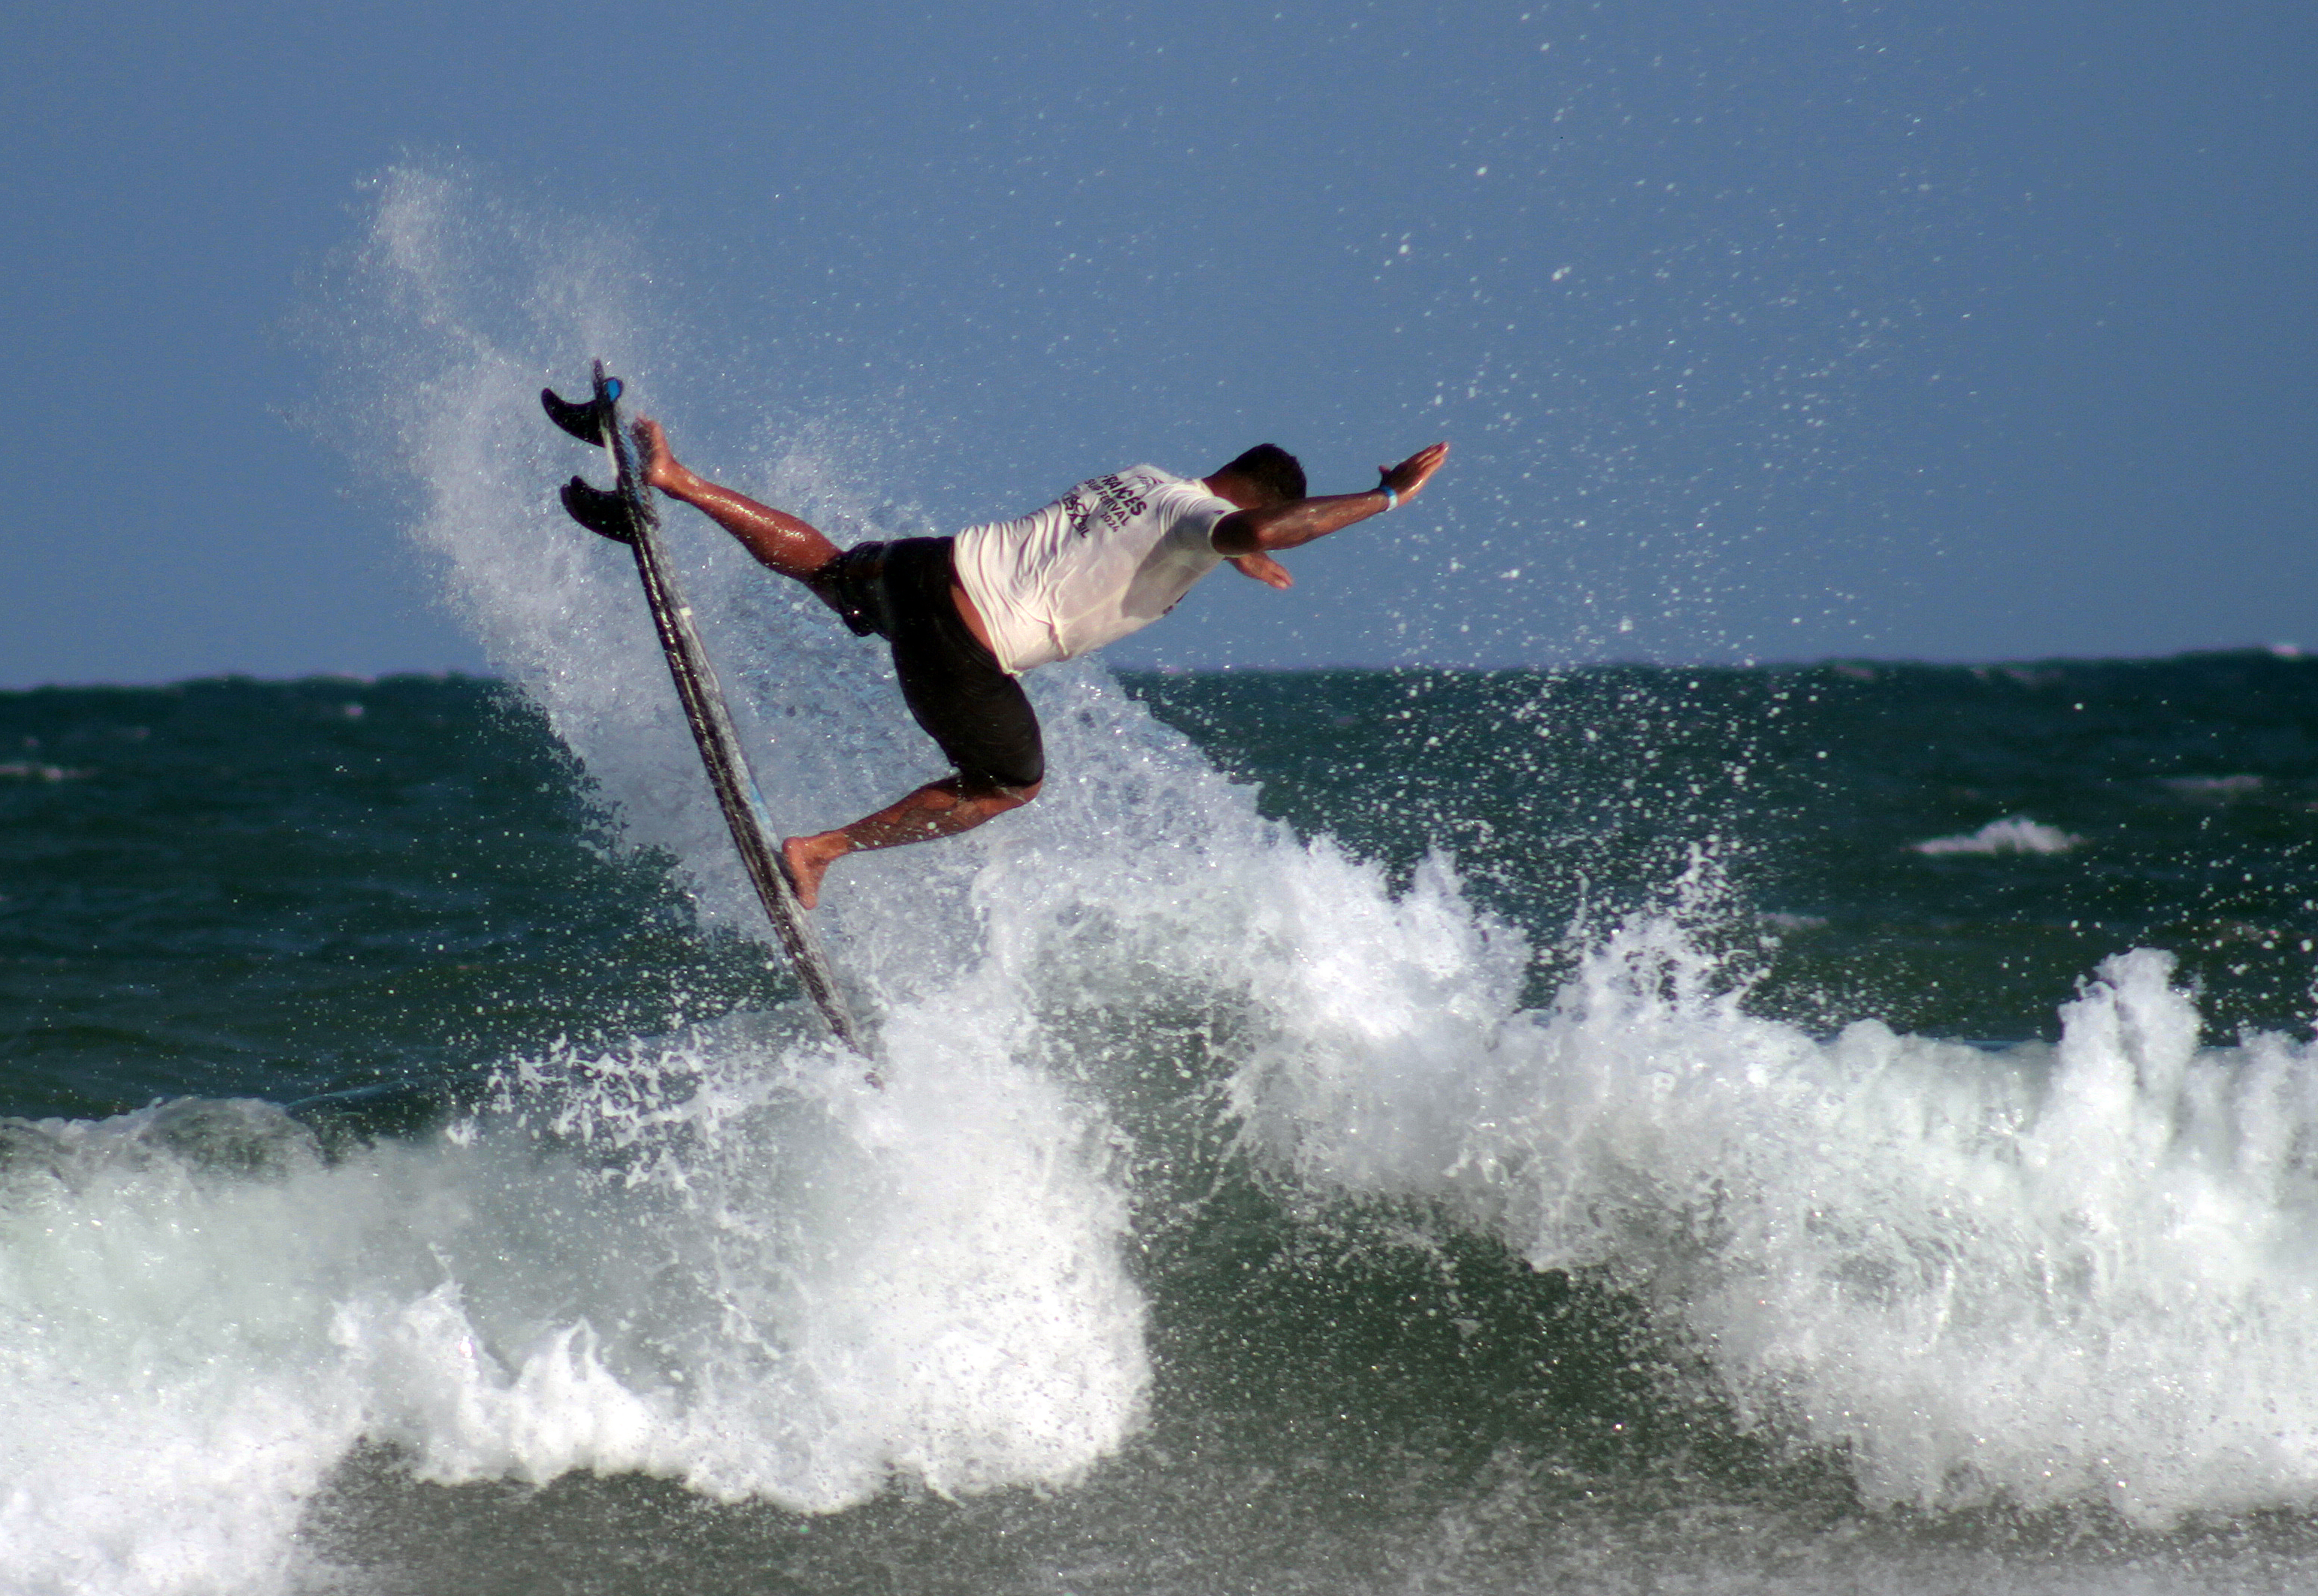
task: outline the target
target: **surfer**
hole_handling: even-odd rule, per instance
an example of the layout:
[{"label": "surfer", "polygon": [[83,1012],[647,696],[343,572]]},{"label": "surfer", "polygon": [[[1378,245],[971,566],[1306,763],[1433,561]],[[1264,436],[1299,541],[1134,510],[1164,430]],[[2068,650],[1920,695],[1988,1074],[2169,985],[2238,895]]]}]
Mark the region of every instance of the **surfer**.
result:
[{"label": "surfer", "polygon": [[1043,783],[1044,759],[1039,725],[1017,677],[1028,670],[1095,650],[1160,618],[1214,566],[1227,561],[1252,578],[1282,590],[1293,580],[1272,555],[1373,516],[1415,495],[1444,461],[1449,445],[1437,443],[1380,471],[1379,485],[1362,493],[1307,498],[1305,474],[1294,456],[1271,444],[1252,448],[1203,479],[1185,480],[1145,464],[1082,483],[1054,503],[1022,517],[974,526],[951,537],[872,542],[842,551],[811,524],[704,479],[678,462],[659,423],[642,417],[633,429],[651,486],[709,515],[763,564],[809,587],[858,633],[886,638],[907,706],[956,767],[886,807],[840,829],[785,839],[781,855],[801,905],[815,908],[825,871],[844,855],[957,835],[1035,799]]}]

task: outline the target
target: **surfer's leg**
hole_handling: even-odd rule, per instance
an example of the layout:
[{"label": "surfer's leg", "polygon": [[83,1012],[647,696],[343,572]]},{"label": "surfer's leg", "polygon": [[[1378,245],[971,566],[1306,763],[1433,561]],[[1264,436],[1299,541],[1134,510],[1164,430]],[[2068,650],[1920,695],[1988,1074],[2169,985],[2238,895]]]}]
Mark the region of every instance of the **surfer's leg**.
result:
[{"label": "surfer's leg", "polygon": [[1006,811],[1029,802],[1038,795],[1039,783],[1024,787],[999,787],[954,776],[921,787],[888,807],[836,830],[785,840],[783,857],[802,907],[816,908],[823,876],[831,864],[850,852],[880,849],[951,836],[979,826]]},{"label": "surfer's leg", "polygon": [[855,851],[880,849],[959,834],[1036,799],[1043,785],[1044,764],[1039,728],[1020,686],[992,662],[990,673],[996,682],[948,679],[930,683],[905,669],[900,672],[906,699],[919,722],[962,768],[959,773],[920,787],[892,805],[838,829],[785,840],[782,853],[802,905],[815,908],[822,877],[833,861]]},{"label": "surfer's leg", "polygon": [[815,907],[822,876],[833,862],[849,853],[927,841],[964,832],[1034,800],[1043,786],[1043,744],[1036,716],[1018,683],[991,662],[986,675],[966,672],[933,677],[903,664],[910,652],[897,642],[895,655],[904,695],[914,716],[960,767],[958,774],[925,785],[885,809],[836,830],[786,839],[782,851],[802,905]]},{"label": "surfer's leg", "polygon": [[957,774],[921,787],[892,805],[838,830],[787,839],[783,852],[802,901],[811,908],[830,863],[849,852],[900,846],[958,834],[1035,799],[1045,772],[1041,733],[1036,715],[1020,684],[967,626],[950,594],[955,567],[949,540],[906,540],[885,545],[883,591],[897,678],[911,713],[953,762]]},{"label": "surfer's leg", "polygon": [[647,417],[636,420],[633,430],[648,481],[666,494],[701,510],[731,533],[761,563],[779,573],[813,585],[814,577],[840,552],[830,539],[809,523],[704,479],[677,461],[659,424]]}]

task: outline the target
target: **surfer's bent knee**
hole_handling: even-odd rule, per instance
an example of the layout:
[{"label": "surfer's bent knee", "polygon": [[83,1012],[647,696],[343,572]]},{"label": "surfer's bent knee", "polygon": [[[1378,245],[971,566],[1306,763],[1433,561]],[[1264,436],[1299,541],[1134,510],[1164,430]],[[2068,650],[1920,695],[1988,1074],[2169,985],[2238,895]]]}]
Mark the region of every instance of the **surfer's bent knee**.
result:
[{"label": "surfer's bent knee", "polygon": [[1043,785],[1043,777],[1024,783],[1009,783],[985,779],[980,780],[960,776],[961,796],[996,802],[1007,810],[1028,805],[1038,796]]}]

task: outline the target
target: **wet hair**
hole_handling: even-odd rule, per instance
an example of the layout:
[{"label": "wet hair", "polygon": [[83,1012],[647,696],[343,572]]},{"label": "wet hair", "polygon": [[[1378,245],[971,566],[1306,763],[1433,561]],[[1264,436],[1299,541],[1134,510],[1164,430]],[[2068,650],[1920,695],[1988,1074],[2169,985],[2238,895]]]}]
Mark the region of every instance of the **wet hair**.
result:
[{"label": "wet hair", "polygon": [[1284,503],[1300,499],[1307,495],[1307,479],[1299,462],[1293,455],[1275,444],[1266,443],[1253,447],[1227,463],[1214,474],[1236,476]]}]

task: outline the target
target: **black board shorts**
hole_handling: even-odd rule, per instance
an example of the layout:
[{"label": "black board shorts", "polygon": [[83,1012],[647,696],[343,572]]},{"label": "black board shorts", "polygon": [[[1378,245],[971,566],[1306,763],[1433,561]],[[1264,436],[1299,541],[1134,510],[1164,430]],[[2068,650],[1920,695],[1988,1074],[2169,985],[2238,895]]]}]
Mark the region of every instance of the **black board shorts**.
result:
[{"label": "black board shorts", "polygon": [[1037,717],[1018,680],[1003,670],[993,653],[972,633],[957,609],[950,590],[955,578],[952,538],[914,538],[856,545],[822,569],[813,584],[858,635],[879,634],[889,641],[900,686],[912,716],[943,750],[966,785],[1024,789],[1039,784],[1044,773],[1042,737]]}]

